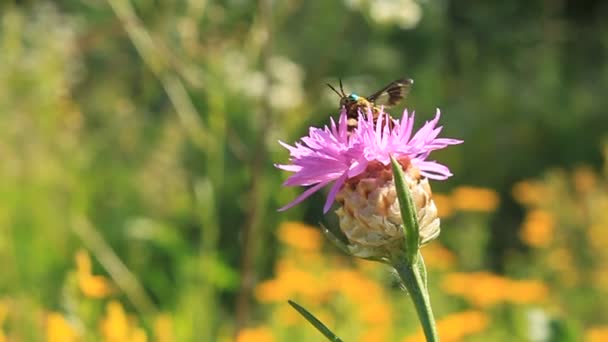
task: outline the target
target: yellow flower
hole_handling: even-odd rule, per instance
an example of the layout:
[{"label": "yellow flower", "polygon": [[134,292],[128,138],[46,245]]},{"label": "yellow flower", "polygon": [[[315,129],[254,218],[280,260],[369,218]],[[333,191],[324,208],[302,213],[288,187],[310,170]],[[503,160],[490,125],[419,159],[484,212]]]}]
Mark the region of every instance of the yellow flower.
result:
[{"label": "yellow flower", "polygon": [[311,251],[315,251],[319,250],[322,242],[322,238],[319,229],[297,222],[286,222],[281,224],[278,230],[278,238],[284,243],[301,250]]},{"label": "yellow flower", "polygon": [[[289,305],[281,305],[276,308],[276,313],[275,317],[277,317],[280,324],[287,326],[293,326],[302,323],[302,316]],[[331,322],[323,320],[324,323],[329,325]],[[315,316],[319,313],[315,312]]]},{"label": "yellow flower", "polygon": [[383,296],[383,288],[376,282],[365,277],[355,270],[343,269],[342,270],[332,271],[328,274],[328,279],[332,279],[331,283],[333,286],[335,291],[346,296],[359,304],[370,301],[375,301]]},{"label": "yellow flower", "polygon": [[[479,311],[466,311],[462,312],[451,314],[437,321],[437,328],[442,342],[454,342],[459,341],[465,337],[482,331],[487,327],[489,320],[488,316],[484,313]],[[425,338],[422,332],[420,332],[415,335],[405,338],[403,342],[424,342]]]},{"label": "yellow flower", "polygon": [[559,248],[554,248],[550,249],[547,258],[547,264],[549,268],[559,273],[558,274],[560,283],[568,287],[574,287],[580,282],[580,274],[574,263],[574,259],[571,251],[564,247]]},{"label": "yellow flower", "polygon": [[382,297],[379,297],[372,301],[369,301],[360,307],[361,311],[361,317],[364,322],[370,323],[375,326],[390,322],[392,318],[390,305],[384,301]]},{"label": "yellow flower", "polygon": [[608,231],[605,226],[598,224],[590,226],[587,230],[587,238],[590,245],[600,251],[608,250]]},{"label": "yellow flower", "polygon": [[165,314],[161,314],[155,319],[154,325],[155,341],[160,342],[171,342],[175,340],[173,333],[173,324],[172,319],[169,315]]},{"label": "yellow flower", "polygon": [[438,210],[438,216],[441,218],[445,218],[451,216],[453,213],[452,203],[450,197],[444,194],[433,193],[433,199]]},{"label": "yellow flower", "polygon": [[456,260],[456,256],[449,250],[443,246],[439,243],[433,243],[435,244],[430,244],[421,249],[422,254],[426,265],[430,268],[436,268],[441,270],[445,270],[451,268],[455,264]]},{"label": "yellow flower", "polygon": [[504,278],[485,272],[479,272],[475,273],[454,273],[447,276],[443,283],[443,287],[448,293],[462,296],[474,305],[480,307],[486,307],[501,301],[504,297],[507,288],[507,284]]},{"label": "yellow flower", "polygon": [[582,194],[586,194],[590,192],[596,188],[598,180],[596,175],[590,167],[579,167],[574,171],[573,176],[573,181],[576,191]]},{"label": "yellow flower", "polygon": [[91,275],[91,276],[79,278],[79,286],[84,295],[91,298],[102,298],[106,297],[113,292],[113,288],[105,277],[101,276],[95,276]]},{"label": "yellow flower", "polygon": [[102,333],[106,340],[111,341],[123,341],[129,334],[129,325],[127,316],[121,304],[116,301],[112,301],[107,304],[106,310],[107,314],[106,318],[102,320],[101,327]]},{"label": "yellow flower", "polygon": [[[255,290],[255,296],[259,301],[264,302],[284,301],[297,295],[304,296],[311,299],[317,299],[325,297],[327,291],[325,287],[321,285],[321,278],[309,272],[302,271],[294,265],[289,262],[280,262],[277,267],[276,277],[258,284]],[[316,284],[316,286],[311,286],[311,284]]]},{"label": "yellow flower", "polygon": [[491,212],[495,210],[499,203],[499,197],[496,191],[491,189],[467,186],[461,186],[454,190],[451,197],[451,203],[455,209],[465,211],[470,211]]},{"label": "yellow flower", "polygon": [[388,329],[386,329],[378,327],[373,327],[369,329],[364,331],[359,338],[359,341],[365,342],[370,341],[387,341],[389,340],[389,336]]},{"label": "yellow flower", "polygon": [[474,273],[453,273],[447,276],[442,284],[445,291],[451,294],[461,296],[477,307],[488,307],[503,302],[508,302],[521,304],[534,303],[544,300],[548,293],[547,286],[540,282],[531,280],[513,280],[486,272],[478,272]]},{"label": "yellow flower", "polygon": [[525,219],[520,233],[520,237],[524,242],[533,247],[546,247],[552,242],[555,220],[552,214],[544,210],[537,209],[528,213]]},{"label": "yellow flower", "polygon": [[101,322],[101,332],[104,338],[104,341],[111,342],[131,342],[129,341],[144,342],[148,340],[144,330],[136,326],[134,320],[130,319],[119,302],[115,301],[112,301],[107,304],[106,311],[106,317]]},{"label": "yellow flower", "polygon": [[531,303],[539,302],[544,300],[547,296],[549,291],[547,287],[544,283],[534,280],[522,280],[518,281],[510,280],[508,287],[509,287],[507,299],[514,303],[524,304]]},{"label": "yellow flower", "polygon": [[594,283],[595,283],[597,288],[603,289],[607,289],[608,287],[608,272],[605,271],[605,267],[601,267],[603,268],[593,270],[592,273],[591,278],[593,282]]},{"label": "yellow flower", "polygon": [[530,206],[537,205],[543,202],[547,197],[547,191],[545,187],[541,184],[537,182],[527,181],[522,181],[518,183],[513,187],[512,194],[515,200],[521,204]]},{"label": "yellow flower", "polygon": [[[393,318],[390,303],[386,296],[385,289],[377,282],[365,276],[361,273],[355,270],[349,269],[342,269],[330,272],[328,278],[332,280],[333,288],[335,292],[344,296],[357,307],[362,322],[367,324],[370,330],[364,333],[376,336],[381,335],[387,335],[390,329],[390,324]],[[376,339],[366,339],[370,341]]]},{"label": "yellow flower", "polygon": [[61,314],[54,312],[47,315],[46,322],[46,342],[63,342],[78,341],[79,337],[77,332],[66,320]]},{"label": "yellow flower", "polygon": [[594,327],[590,329],[585,332],[585,341],[588,342],[603,342],[608,341],[608,326],[600,326],[598,327]]},{"label": "yellow flower", "polygon": [[263,302],[279,302],[284,300],[289,299],[290,295],[286,288],[281,286],[281,284],[278,280],[274,279],[270,279],[260,283],[255,287],[254,294],[258,301]]},{"label": "yellow flower", "polygon": [[257,327],[255,328],[251,328],[240,330],[236,339],[236,342],[274,342],[274,337],[272,332],[270,328],[264,327]]},{"label": "yellow flower", "polygon": [[92,264],[89,255],[86,251],[81,249],[77,252],[75,257],[77,269],[79,288],[85,296],[92,298],[104,298],[113,292],[113,288],[109,281],[103,276],[92,275]]},{"label": "yellow flower", "polygon": [[0,300],[0,342],[4,342],[8,340],[7,339],[3,331],[2,327],[8,315],[8,304],[6,300]]},{"label": "yellow flower", "polygon": [[134,327],[130,337],[127,341],[132,342],[147,342],[147,335],[144,329],[138,327]]}]

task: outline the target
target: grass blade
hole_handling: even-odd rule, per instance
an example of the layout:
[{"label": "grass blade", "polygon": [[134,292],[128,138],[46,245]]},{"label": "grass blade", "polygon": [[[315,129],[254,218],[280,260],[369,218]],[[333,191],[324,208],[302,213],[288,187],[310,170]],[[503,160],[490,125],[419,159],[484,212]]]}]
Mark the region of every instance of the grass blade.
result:
[{"label": "grass blade", "polygon": [[338,337],[313,315],[304,308],[298,304],[288,299],[288,303],[305,318],[319,331],[325,336],[328,340],[336,342],[342,342],[342,340]]}]

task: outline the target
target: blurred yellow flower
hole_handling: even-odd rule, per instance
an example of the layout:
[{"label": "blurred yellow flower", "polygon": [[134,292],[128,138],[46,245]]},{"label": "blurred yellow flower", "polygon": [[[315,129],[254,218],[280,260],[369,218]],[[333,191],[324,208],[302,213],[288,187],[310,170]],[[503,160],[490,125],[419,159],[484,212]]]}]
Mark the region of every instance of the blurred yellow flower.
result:
[{"label": "blurred yellow flower", "polygon": [[137,327],[133,329],[131,336],[127,341],[132,342],[147,342],[147,335],[144,329],[140,328],[141,327]]},{"label": "blurred yellow flower", "polygon": [[286,222],[281,224],[278,230],[278,237],[283,243],[301,250],[314,251],[319,250],[322,242],[322,237],[319,229],[299,222]]},{"label": "blurred yellow flower", "polygon": [[173,330],[173,322],[171,316],[167,314],[161,314],[155,319],[154,324],[154,329],[155,341],[160,342],[170,342],[175,341]]},{"label": "blurred yellow flower", "polygon": [[575,189],[578,193],[585,194],[590,192],[597,187],[598,180],[596,174],[591,168],[587,166],[583,166],[578,168],[574,170],[573,176],[573,181]]},{"label": "blurred yellow flower", "polygon": [[355,301],[359,304],[371,301],[377,301],[384,296],[384,290],[382,286],[353,269],[340,269],[329,272],[328,279],[331,279],[331,286],[333,286],[334,290],[342,294]]},{"label": "blurred yellow flower", "polygon": [[283,301],[290,298],[290,294],[285,287],[281,286],[282,284],[276,279],[272,279],[261,282],[257,285],[254,291],[255,296],[258,301],[263,302],[278,302]]},{"label": "blurred yellow flower", "polygon": [[502,300],[507,289],[507,285],[503,278],[486,272],[479,272],[475,273],[454,273],[447,275],[442,284],[445,291],[451,294],[462,296],[476,306],[480,307],[484,307],[492,305]]},{"label": "blurred yellow flower", "polygon": [[106,318],[102,319],[101,326],[102,333],[106,340],[113,341],[121,341],[131,334],[127,316],[121,304],[116,301],[112,301],[107,304],[106,311]]},{"label": "blurred yellow flower", "polygon": [[604,290],[608,289],[608,272],[606,272],[607,267],[603,266],[604,267],[601,266],[594,270],[591,276],[591,278],[594,284],[600,289],[604,289]]},{"label": "blurred yellow flower", "polygon": [[524,220],[520,234],[520,239],[530,246],[539,248],[542,247],[547,247],[552,241],[555,223],[554,216],[549,212],[544,210],[536,209],[529,212]]},{"label": "blurred yellow flower", "polygon": [[67,321],[62,315],[56,312],[53,312],[48,314],[46,318],[46,342],[61,342],[80,341],[79,336],[77,332]]},{"label": "blurred yellow flower", "polygon": [[579,271],[575,266],[572,253],[567,247],[559,247],[550,249],[546,259],[548,268],[559,273],[558,274],[560,283],[568,287],[574,287],[579,283],[580,279]]},{"label": "blurred yellow flower", "polygon": [[453,210],[451,201],[450,197],[444,194],[433,193],[432,197],[438,210],[438,216],[441,218],[449,217],[453,214]]},{"label": "blurred yellow flower", "polygon": [[[276,315],[273,315],[278,318],[279,323],[285,326],[291,326],[303,323],[302,322],[302,316],[289,305],[279,305],[276,309]],[[330,325],[332,322],[323,320],[324,323]],[[314,312],[316,316],[319,312]]]},{"label": "blurred yellow flower", "polygon": [[545,187],[541,184],[537,182],[527,181],[522,181],[514,185],[513,189],[512,194],[515,200],[521,204],[530,206],[539,204],[543,202],[547,197],[547,192]]},{"label": "blurred yellow flower", "polygon": [[147,341],[147,336],[144,330],[136,326],[134,320],[129,318],[123,308],[121,303],[113,300],[106,305],[106,317],[102,319],[100,329],[105,342],[143,342]]},{"label": "blurred yellow flower", "polygon": [[[322,285],[321,277],[299,269],[294,265],[287,261],[278,263],[276,275],[274,279],[267,280],[257,285],[254,291],[256,298],[262,302],[271,302],[284,301],[292,298],[298,295],[317,300],[326,296],[327,291],[326,287]],[[315,287],[310,285],[315,283]]]},{"label": "blurred yellow flower", "polygon": [[372,341],[388,341],[389,339],[389,333],[388,329],[386,329],[379,327],[372,327],[372,328],[365,330],[359,337],[359,341],[365,342]]},{"label": "blurred yellow flower", "polygon": [[555,270],[564,272],[568,272],[574,268],[573,259],[572,253],[567,248],[563,247],[556,248],[552,248],[549,253],[547,257],[547,262],[550,267]]},{"label": "blurred yellow flower", "polygon": [[376,325],[384,323],[389,323],[392,318],[390,305],[381,298],[377,298],[377,300],[369,301],[364,305],[360,306],[361,310],[360,313],[363,321],[371,324]]},{"label": "blurred yellow flower", "polygon": [[113,292],[113,288],[109,280],[102,276],[92,275],[92,264],[88,253],[85,250],[81,249],[77,251],[75,256],[79,287],[84,295],[91,298],[104,298]]},{"label": "blurred yellow flower", "polygon": [[506,299],[517,304],[523,304],[539,302],[545,299],[548,295],[549,289],[544,283],[534,280],[521,280],[517,281],[513,280],[509,280],[508,291]]},{"label": "blurred yellow flower", "polygon": [[4,322],[6,319],[8,315],[8,305],[7,301],[3,299],[4,300],[0,300],[0,342],[4,342],[8,340],[7,339],[4,333],[3,328]]},{"label": "blurred yellow flower", "polygon": [[257,327],[255,328],[251,328],[240,330],[235,342],[274,342],[274,337],[271,329],[267,327]]},{"label": "blurred yellow flower", "polygon": [[[483,331],[487,326],[489,322],[488,316],[484,313],[480,311],[463,311],[465,312],[453,313],[437,321],[437,328],[442,342],[454,342],[459,341],[465,337]],[[404,339],[404,342],[425,342],[425,337],[421,331],[416,334]]]},{"label": "blurred yellow flower", "polygon": [[84,295],[91,298],[102,298],[106,297],[113,292],[113,288],[105,277],[91,275],[87,277],[83,277],[79,278],[79,286]]},{"label": "blurred yellow flower", "polygon": [[598,224],[594,224],[587,229],[587,236],[588,242],[593,248],[604,251],[608,249],[608,230],[605,225]]},{"label": "blurred yellow flower", "polygon": [[446,270],[450,268],[454,265],[456,261],[456,257],[454,253],[453,253],[438,242],[434,242],[436,243],[425,245],[421,250],[424,260],[428,268],[434,268],[442,270]]},{"label": "blurred yellow flower", "polygon": [[548,293],[547,287],[541,282],[530,280],[513,280],[486,272],[477,272],[473,273],[454,273],[447,275],[442,284],[445,291],[451,294],[460,296],[466,299],[473,305],[479,307],[488,307],[503,302],[508,302],[521,304],[534,303],[544,300]]},{"label": "blurred yellow flower", "polygon": [[379,283],[360,272],[355,269],[339,269],[329,272],[329,279],[332,279],[331,283],[335,292],[344,296],[358,308],[357,310],[360,319],[367,329],[361,337],[361,341],[367,341],[386,340],[386,338],[382,339],[372,339],[366,337],[377,336],[388,336],[390,331],[390,325],[393,319],[392,308],[389,301],[384,287]]},{"label": "blurred yellow flower", "polygon": [[608,326],[597,326],[599,327],[595,327],[588,329],[585,333],[585,341],[588,342],[603,342],[608,341]]},{"label": "blurred yellow flower", "polygon": [[470,211],[491,212],[495,210],[499,203],[499,198],[498,193],[494,190],[485,188],[466,186],[461,186],[454,190],[451,196],[451,202],[454,209],[465,211]]}]

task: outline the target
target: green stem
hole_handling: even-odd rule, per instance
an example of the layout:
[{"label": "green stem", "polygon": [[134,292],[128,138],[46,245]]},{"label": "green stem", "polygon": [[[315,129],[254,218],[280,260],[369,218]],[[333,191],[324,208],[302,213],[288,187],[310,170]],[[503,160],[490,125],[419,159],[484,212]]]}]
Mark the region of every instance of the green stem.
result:
[{"label": "green stem", "polygon": [[394,266],[408,291],[417,311],[418,317],[422,326],[427,342],[438,342],[439,338],[437,333],[435,321],[431,307],[430,300],[426,284],[425,278],[422,272],[425,266],[422,258],[418,257],[416,263],[402,262],[395,263]]}]

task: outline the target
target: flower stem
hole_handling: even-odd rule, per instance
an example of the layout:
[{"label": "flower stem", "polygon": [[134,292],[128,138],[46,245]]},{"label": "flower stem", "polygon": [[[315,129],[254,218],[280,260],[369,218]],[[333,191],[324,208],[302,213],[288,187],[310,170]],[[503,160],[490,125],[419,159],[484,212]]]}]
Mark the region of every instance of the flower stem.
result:
[{"label": "flower stem", "polygon": [[428,291],[426,284],[425,267],[422,257],[419,255],[414,264],[406,261],[394,263],[394,266],[408,291],[417,311],[418,317],[422,326],[427,342],[438,342],[439,338],[437,333],[436,326],[430,302]]}]

